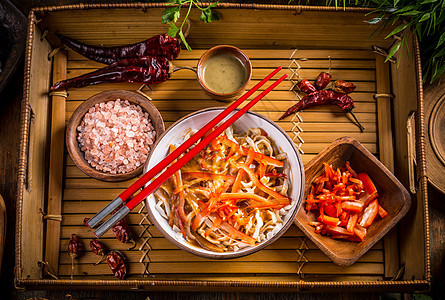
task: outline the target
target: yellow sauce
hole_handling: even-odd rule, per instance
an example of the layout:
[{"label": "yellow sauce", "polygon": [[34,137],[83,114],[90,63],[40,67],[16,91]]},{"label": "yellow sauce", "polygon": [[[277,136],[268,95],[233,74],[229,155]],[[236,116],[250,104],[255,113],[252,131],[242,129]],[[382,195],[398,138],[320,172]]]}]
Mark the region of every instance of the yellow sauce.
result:
[{"label": "yellow sauce", "polygon": [[240,89],[247,79],[247,72],[239,59],[229,54],[218,54],[208,59],[204,69],[204,73],[203,77],[205,85],[214,92],[224,94],[235,92]]}]

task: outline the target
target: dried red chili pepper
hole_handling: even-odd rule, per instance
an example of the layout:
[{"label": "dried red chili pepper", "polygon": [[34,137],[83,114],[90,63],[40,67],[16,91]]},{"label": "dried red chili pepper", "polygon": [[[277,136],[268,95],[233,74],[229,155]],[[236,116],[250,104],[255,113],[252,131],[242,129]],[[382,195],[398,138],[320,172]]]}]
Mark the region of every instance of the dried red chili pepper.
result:
[{"label": "dried red chili pepper", "polygon": [[332,76],[331,74],[325,72],[321,72],[318,76],[315,82],[315,87],[317,90],[321,90],[323,89],[330,83]]},{"label": "dried red chili pepper", "polygon": [[130,82],[145,84],[154,84],[164,82],[170,77],[173,70],[173,66],[169,60],[164,57],[156,56],[144,56],[146,57],[125,59],[112,64],[108,66],[83,75],[55,83],[51,88],[51,90],[57,90],[71,88],[78,88],[90,85],[105,83]]},{"label": "dried red chili pepper", "polygon": [[93,265],[98,265],[104,259],[106,255],[106,249],[104,245],[98,240],[96,239],[92,239],[90,242],[90,246],[91,250],[94,254],[102,256],[101,257],[101,259]]},{"label": "dried red chili pepper", "polygon": [[356,87],[353,83],[347,82],[342,80],[338,80],[334,82],[334,91],[344,94],[348,94],[354,91]]},{"label": "dried red chili pepper", "polygon": [[136,245],[136,243],[133,237],[133,235],[130,228],[129,227],[125,218],[123,218],[115,224],[112,228],[112,230],[116,238],[123,243],[133,243],[132,247],[127,250],[129,250],[133,249]]},{"label": "dried red chili pepper", "polygon": [[317,91],[317,90],[313,84],[311,83],[306,79],[303,79],[297,83],[297,85],[302,92],[309,94]]},{"label": "dried red chili pepper", "polygon": [[107,64],[111,64],[123,59],[140,57],[152,55],[165,57],[170,60],[176,59],[178,57],[180,50],[179,40],[174,37],[171,37],[167,34],[157,35],[141,42],[133,44],[113,47],[107,47],[87,45],[73,39],[57,34],[57,35],[68,47],[90,59]]},{"label": "dried red chili pepper", "polygon": [[337,105],[344,111],[349,113],[353,116],[361,130],[363,131],[364,129],[358,121],[352,111],[354,107],[353,99],[349,96],[345,94],[338,93],[334,91],[330,90],[321,90],[305,96],[299,102],[288,109],[279,119],[280,120],[290,115],[295,112],[300,111],[312,107],[324,104],[333,104]]},{"label": "dried red chili pepper", "polygon": [[286,117],[295,112],[300,111],[305,109],[323,104],[335,104],[339,106],[344,111],[354,108],[354,106],[352,98],[346,95],[337,93],[331,90],[321,90],[305,96],[296,104],[288,109],[279,119],[280,120]]},{"label": "dried red chili pepper", "polygon": [[76,234],[72,234],[69,243],[68,248],[68,252],[72,260],[72,268],[71,279],[73,279],[74,275],[74,260],[77,259],[83,254],[84,250],[83,244]]},{"label": "dried red chili pepper", "polygon": [[122,280],[126,276],[127,270],[125,262],[126,259],[122,253],[118,251],[111,251],[107,256],[107,262],[114,275],[118,278]]}]

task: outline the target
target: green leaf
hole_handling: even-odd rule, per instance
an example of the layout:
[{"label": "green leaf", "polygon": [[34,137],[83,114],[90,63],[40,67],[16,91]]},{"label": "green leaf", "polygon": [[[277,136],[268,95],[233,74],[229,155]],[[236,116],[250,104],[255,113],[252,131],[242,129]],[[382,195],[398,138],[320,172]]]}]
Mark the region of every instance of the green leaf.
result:
[{"label": "green leaf", "polygon": [[179,29],[173,22],[170,22],[169,24],[170,26],[168,30],[167,34],[172,37],[176,37],[177,33],[178,35]]},{"label": "green leaf", "polygon": [[440,37],[437,44],[436,49],[440,47],[445,41],[445,32],[443,32]]},{"label": "green leaf", "polygon": [[213,12],[208,8],[201,11],[200,20],[206,23],[209,23],[214,21],[215,20],[219,20],[219,17],[217,13]]},{"label": "green leaf", "polygon": [[207,9],[209,9],[213,8],[217,6],[219,2],[218,1],[213,3],[212,3],[208,5]]},{"label": "green leaf", "polygon": [[218,2],[215,2],[210,4],[204,9],[202,9],[200,17],[200,20],[206,23],[209,23],[214,21],[215,20],[219,20],[219,15],[215,12],[212,11],[212,8],[216,7],[218,4]]},{"label": "green leaf", "polygon": [[182,31],[183,30],[179,31],[179,36],[181,39],[187,50],[190,51],[192,50],[188,43],[187,42],[183,33]]},{"label": "green leaf", "polygon": [[400,14],[402,16],[415,16],[419,14],[421,14],[421,12],[419,11],[410,11]]},{"label": "green leaf", "polygon": [[438,0],[424,0],[424,1],[420,3],[423,4],[421,5],[435,2]]},{"label": "green leaf", "polygon": [[420,19],[418,22],[422,22],[430,18],[431,14],[432,13],[425,13]]},{"label": "green leaf", "polygon": [[403,24],[397,27],[389,34],[385,37],[385,39],[394,35],[406,29],[410,24],[408,23],[404,24]]},{"label": "green leaf", "polygon": [[413,9],[416,6],[413,4],[409,5],[408,5],[394,12],[395,14],[399,14]]},{"label": "green leaf", "polygon": [[385,60],[386,63],[390,58],[394,56],[397,51],[399,50],[402,45],[402,42],[399,42],[393,46],[390,51]]},{"label": "green leaf", "polygon": [[164,24],[171,22],[176,22],[180,15],[180,6],[175,6],[173,7],[168,7],[162,12],[161,23]]},{"label": "green leaf", "polygon": [[434,55],[432,59],[435,59],[445,55],[445,48],[443,48],[443,49],[439,51],[439,52]]}]

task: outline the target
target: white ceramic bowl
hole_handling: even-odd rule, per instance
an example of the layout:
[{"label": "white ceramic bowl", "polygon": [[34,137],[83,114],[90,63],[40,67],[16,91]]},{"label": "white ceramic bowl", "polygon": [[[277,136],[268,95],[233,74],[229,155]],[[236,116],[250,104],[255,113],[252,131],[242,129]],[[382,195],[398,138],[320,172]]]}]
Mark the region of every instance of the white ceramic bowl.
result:
[{"label": "white ceramic bowl", "polygon": [[[276,148],[280,152],[286,152],[288,157],[285,163],[289,170],[288,178],[289,180],[289,190],[288,195],[292,200],[292,206],[285,215],[283,227],[275,235],[253,247],[247,247],[235,252],[216,253],[190,244],[179,234],[174,232],[165,219],[159,213],[155,208],[156,200],[154,195],[150,195],[147,199],[147,209],[151,220],[165,238],[182,249],[199,256],[208,258],[223,259],[239,257],[253,253],[269,245],[280,237],[291,225],[302,202],[304,190],[304,168],[297,148],[290,138],[277,124],[265,117],[256,113],[248,112],[235,122],[234,126],[241,132],[247,132],[249,128],[260,128],[264,130],[272,140]],[[192,130],[201,128],[225,109],[223,108],[210,108],[195,112],[181,119],[168,128],[157,141],[144,167],[144,172],[151,168],[168,155],[168,146],[171,144],[180,144],[184,141],[184,137]]]}]

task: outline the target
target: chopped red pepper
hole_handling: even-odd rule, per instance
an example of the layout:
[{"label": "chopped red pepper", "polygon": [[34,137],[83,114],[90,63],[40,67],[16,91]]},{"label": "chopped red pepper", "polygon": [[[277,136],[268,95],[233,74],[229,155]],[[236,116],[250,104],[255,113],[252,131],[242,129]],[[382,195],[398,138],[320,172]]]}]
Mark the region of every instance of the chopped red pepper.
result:
[{"label": "chopped red pepper", "polygon": [[358,213],[354,213],[350,215],[348,222],[346,227],[348,232],[354,232],[354,228],[355,228],[357,223],[358,217],[359,216]]},{"label": "chopped red pepper", "polygon": [[343,210],[355,213],[360,213],[363,209],[364,204],[360,202],[352,201],[345,201],[341,203],[341,205]]},{"label": "chopped red pepper", "polygon": [[379,206],[377,199],[375,199],[366,207],[364,211],[361,219],[359,224],[364,227],[367,228],[372,224],[374,220],[377,215]]},{"label": "chopped red pepper", "polygon": [[306,211],[318,210],[319,215],[316,222],[310,222],[310,225],[315,227],[315,232],[328,235],[332,238],[360,242],[366,237],[367,229],[375,220],[377,215],[384,219],[388,214],[379,204],[376,198],[378,197],[377,190],[372,181],[366,173],[356,173],[347,161],[345,168],[333,169],[331,165],[324,163],[323,169],[323,173],[313,181],[310,192],[306,199]]},{"label": "chopped red pepper", "polygon": [[367,193],[371,195],[372,194],[377,193],[377,190],[374,184],[370,178],[367,173],[359,173],[357,176],[362,182]]},{"label": "chopped red pepper", "polygon": [[383,207],[379,205],[378,214],[382,219],[385,218],[388,214],[388,213]]},{"label": "chopped red pepper", "polygon": [[331,217],[327,215],[326,215],[318,217],[318,220],[326,225],[332,226],[336,226],[339,225],[340,221],[339,218]]},{"label": "chopped red pepper", "polygon": [[363,241],[366,236],[367,232],[366,228],[363,227],[357,224],[354,229],[354,233],[356,237],[357,236],[360,240],[361,241]]},{"label": "chopped red pepper", "polygon": [[337,214],[337,210],[335,206],[332,204],[327,205],[324,209],[325,214],[326,214],[331,217],[338,217]]}]

